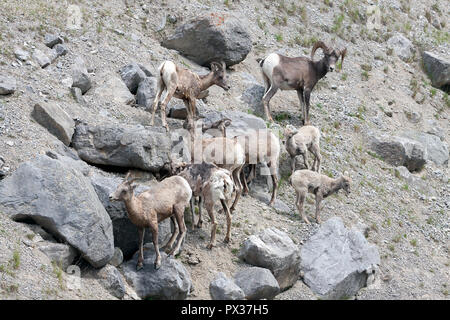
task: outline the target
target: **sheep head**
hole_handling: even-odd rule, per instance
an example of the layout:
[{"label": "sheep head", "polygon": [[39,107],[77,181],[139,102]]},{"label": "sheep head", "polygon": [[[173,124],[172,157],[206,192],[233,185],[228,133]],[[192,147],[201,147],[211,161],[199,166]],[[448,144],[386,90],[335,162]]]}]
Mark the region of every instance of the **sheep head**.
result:
[{"label": "sheep head", "polygon": [[220,62],[212,62],[210,66],[211,70],[214,74],[214,83],[222,88],[226,91],[228,91],[231,87],[227,84],[227,80],[226,65],[224,61]]},{"label": "sheep head", "polygon": [[118,186],[114,192],[109,195],[109,196],[110,201],[118,201],[125,200],[131,198],[132,195],[136,186],[132,183],[136,180],[135,178],[131,179],[130,178],[130,173],[129,171],[123,182]]}]

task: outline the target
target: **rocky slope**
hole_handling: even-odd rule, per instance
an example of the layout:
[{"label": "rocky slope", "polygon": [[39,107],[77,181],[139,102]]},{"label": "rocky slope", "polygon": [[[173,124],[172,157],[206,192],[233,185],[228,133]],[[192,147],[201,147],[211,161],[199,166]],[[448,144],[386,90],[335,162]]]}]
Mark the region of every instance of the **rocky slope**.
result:
[{"label": "rocky slope", "polygon": [[[252,49],[243,61],[229,68],[230,91],[212,86],[202,108],[220,111],[237,111],[259,115],[262,79],[256,59],[275,51],[290,56],[309,55],[313,43],[318,39],[348,49],[342,71],[330,73],[320,81],[312,94],[310,115],[312,123],[321,129],[322,171],[332,177],[349,170],[352,180],[352,191],[349,197],[338,194],[325,200],[321,215],[323,222],[334,216],[340,216],[347,226],[357,226],[366,232],[367,240],[377,246],[381,258],[379,279],[371,286],[360,291],[357,299],[448,299],[449,272],[449,219],[450,197],[448,158],[450,103],[446,90],[433,87],[422,63],[422,53],[428,50],[449,60],[449,13],[438,1],[378,1],[380,24],[373,30],[367,22],[372,20],[365,3],[353,1],[256,1],[57,1],[34,0],[18,6],[15,1],[5,0],[0,6],[0,76],[15,78],[14,92],[0,95],[0,174],[10,175],[24,162],[61,147],[58,139],[37,122],[32,115],[36,103],[54,102],[72,118],[89,124],[113,127],[150,125],[150,113],[132,103],[134,97],[123,83],[119,70],[132,62],[139,63],[154,76],[161,61],[171,60],[194,71],[204,73],[207,69],[159,44],[180,26],[201,14],[215,12],[235,16],[252,39]],[[317,224],[305,225],[299,217],[294,204],[295,193],[288,183],[282,160],[279,198],[289,209],[276,210],[254,197],[243,197],[233,217],[232,244],[219,243],[212,251],[206,249],[210,227],[207,220],[202,229],[189,232],[179,259],[190,274],[194,289],[187,299],[210,299],[209,285],[218,271],[230,276],[249,266],[238,258],[239,247],[248,236],[272,226],[287,233],[295,243],[301,246],[318,230]],[[0,276],[2,280],[0,297],[25,299],[54,298],[113,298],[94,276],[82,272],[82,290],[74,291],[59,285],[59,279],[68,276],[53,267],[49,259],[26,241],[34,237],[24,224],[12,221],[4,214],[0,214]],[[407,163],[386,163],[372,144],[372,137],[410,137],[417,141],[426,138],[423,169],[411,173],[400,166]],[[278,92],[271,101],[272,114],[276,120],[274,131],[288,124],[299,126],[301,114],[296,92]],[[74,65],[81,58],[91,83],[89,90],[77,101],[71,92]],[[274,299],[314,299],[318,297],[301,281],[297,281],[292,288],[277,295]],[[45,43],[46,34],[59,35],[68,53],[57,55]],[[224,235],[225,217],[219,214],[218,241]],[[311,215],[314,210],[314,197],[309,196],[304,210]],[[115,175],[122,175],[127,169],[113,169]],[[128,297],[137,297],[126,283]],[[171,119],[169,123],[177,127],[181,123]],[[89,166],[89,170],[99,172],[98,168]]]}]

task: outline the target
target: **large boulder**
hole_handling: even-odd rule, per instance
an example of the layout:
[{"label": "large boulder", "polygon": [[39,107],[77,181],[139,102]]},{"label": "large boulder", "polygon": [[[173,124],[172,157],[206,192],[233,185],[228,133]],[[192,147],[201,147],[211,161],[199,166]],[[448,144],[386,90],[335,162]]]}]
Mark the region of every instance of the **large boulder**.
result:
[{"label": "large boulder", "polygon": [[157,79],[154,77],[146,77],[139,83],[136,94],[136,104],[145,108],[146,110],[147,108],[150,112],[150,109],[153,103],[156,93]]},{"label": "large boulder", "polygon": [[450,60],[431,52],[425,51],[423,53],[423,64],[426,71],[432,82],[432,85],[439,88],[450,84]]},{"label": "large boulder", "polygon": [[211,296],[213,300],[241,300],[245,298],[245,295],[241,288],[231,279],[227,277],[223,272],[219,272],[216,276],[214,280],[210,282],[209,291]]},{"label": "large boulder", "polygon": [[264,268],[258,267],[250,267],[237,272],[234,276],[234,282],[243,290],[246,299],[250,300],[267,299],[272,299],[280,292],[280,288],[277,281],[273,275],[270,270]]},{"label": "large boulder", "polygon": [[290,237],[286,233],[275,228],[268,228],[246,239],[243,244],[239,253],[239,257],[246,262],[250,264],[268,269],[272,272],[277,280],[281,290],[285,290],[295,284],[299,277],[300,273],[300,252],[298,246],[294,244]]},{"label": "large boulder", "polygon": [[31,161],[23,163],[9,176],[0,182],[0,210],[15,220],[25,220],[30,219],[40,225],[54,236],[67,243],[79,251],[84,259],[97,268],[104,266],[112,257],[114,252],[114,243],[111,219],[98,198],[88,178],[78,171],[65,163],[47,156],[39,156]]},{"label": "large boulder", "polygon": [[119,299],[123,298],[126,292],[125,285],[123,281],[120,273],[117,268],[109,264],[106,265],[96,273],[96,275],[103,287],[111,294]]},{"label": "large boulder", "polygon": [[407,137],[420,143],[425,147],[426,151],[426,159],[431,161],[438,165],[444,165],[448,164],[449,154],[448,146],[437,136],[432,134],[425,133],[417,131],[409,131],[402,133],[402,136]]},{"label": "large boulder", "polygon": [[162,41],[162,45],[167,48],[176,50],[188,58],[201,65],[207,65],[214,61],[225,61],[226,65],[230,66],[243,61],[252,48],[252,41],[250,35],[242,25],[240,20],[226,13],[210,13],[196,18],[181,26],[176,29],[174,34]]},{"label": "large boulder", "polygon": [[138,64],[133,62],[133,63],[127,65],[123,67],[119,70],[119,74],[120,74],[122,79],[131,93],[136,95],[136,92],[141,81],[142,81],[146,78],[146,74],[141,69]]},{"label": "large boulder", "polygon": [[35,104],[32,114],[33,118],[66,145],[68,146],[71,142],[73,133],[74,133],[75,123],[71,117],[61,108],[60,108],[56,102],[49,102],[47,103],[39,103]]},{"label": "large boulder", "polygon": [[12,77],[0,75],[0,95],[6,95],[14,93],[16,89],[16,79]]},{"label": "large boulder", "polygon": [[[170,163],[170,155],[172,148],[171,136],[167,134],[164,128],[158,127],[145,127],[140,125],[134,126],[98,125],[92,126],[81,123],[76,127],[72,142],[73,146],[78,152],[80,158],[90,163],[130,168],[136,168],[154,172],[158,172],[167,167]],[[182,141],[174,143],[184,143]]]},{"label": "large boulder", "polygon": [[91,88],[92,84],[87,69],[85,62],[81,57],[76,57],[74,61],[74,63],[72,67],[72,87],[77,87],[81,89],[82,94],[84,94]]},{"label": "large boulder", "polygon": [[156,255],[153,250],[144,250],[144,267],[137,272],[136,269],[138,254],[135,254],[131,260],[122,265],[123,273],[128,283],[132,286],[139,297],[143,299],[149,298],[167,300],[178,300],[185,299],[190,292],[192,287],[191,277],[181,262],[175,259],[169,257],[163,252],[161,252],[162,263],[159,269],[155,271],[154,264],[154,260]]},{"label": "large boulder", "polygon": [[[123,179],[118,177],[108,177],[97,174],[93,174],[90,178],[96,192],[99,198],[109,215],[112,221],[114,238],[114,243],[116,247],[120,248],[126,260],[129,258],[139,249],[139,244],[138,229],[128,218],[126,207],[122,201],[110,201],[109,195],[116,190],[118,185],[122,183]],[[166,219],[159,223],[159,228],[158,233],[159,243],[164,243],[171,231],[170,219]],[[150,187],[139,184],[135,190],[135,195],[138,195]],[[152,242],[152,233],[147,229],[145,233],[144,242]]]},{"label": "large boulder", "polygon": [[253,83],[244,90],[240,98],[248,107],[250,112],[254,113],[260,117],[264,117],[264,108],[262,99],[265,92],[265,88],[259,84]]},{"label": "large boulder", "polygon": [[339,217],[334,217],[322,224],[319,229],[301,248],[301,268],[304,273],[303,280],[311,289],[315,293],[322,299],[339,299],[348,298],[356,294],[362,287],[366,286],[368,276],[376,271],[380,262],[380,258],[376,246],[369,244],[362,233],[354,229],[348,230]]},{"label": "large boulder", "polygon": [[35,49],[33,52],[32,56],[35,61],[43,68],[48,67],[46,66],[50,65],[51,61],[50,59],[45,53],[38,49]]},{"label": "large boulder", "polygon": [[413,171],[421,169],[426,162],[427,156],[427,151],[425,146],[421,143],[408,137],[404,137],[383,135],[379,135],[371,134],[369,138],[369,148],[385,161],[390,164],[396,166],[404,166],[408,168],[408,170]]},{"label": "large boulder", "polygon": [[414,46],[411,41],[401,34],[397,33],[389,39],[388,38],[387,44],[388,48],[392,49],[397,56],[402,60],[406,62],[411,61],[409,60],[413,57],[414,51]]},{"label": "large boulder", "polygon": [[95,89],[95,94],[97,97],[98,101],[103,102],[107,104],[113,103],[118,104],[124,104],[128,105],[134,103],[135,99],[134,95],[130,92],[128,88],[125,84],[120,78],[115,75],[111,75],[106,77],[105,81]]}]

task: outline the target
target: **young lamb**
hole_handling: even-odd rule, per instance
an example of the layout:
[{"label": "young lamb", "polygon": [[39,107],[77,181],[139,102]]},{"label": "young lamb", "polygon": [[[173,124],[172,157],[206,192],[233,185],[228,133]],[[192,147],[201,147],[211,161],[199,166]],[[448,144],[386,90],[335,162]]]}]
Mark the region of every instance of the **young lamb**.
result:
[{"label": "young lamb", "polygon": [[[309,124],[310,95],[316,83],[328,73],[334,71],[336,63],[341,56],[343,62],[346,53],[346,49],[341,50],[332,48],[325,45],[321,40],[314,44],[311,54],[311,58],[303,57],[287,57],[273,52],[264,59],[257,59],[261,67],[265,86],[265,93],[263,97],[264,110],[267,120],[273,121],[272,117],[270,113],[269,103],[271,99],[279,89],[284,90],[296,90],[302,109],[303,121],[305,125]],[[324,51],[324,57],[318,61],[313,61],[314,54],[319,47]]]},{"label": "young lamb", "polygon": [[291,158],[291,164],[292,174],[294,173],[296,164],[296,156],[302,155],[306,169],[310,169],[307,160],[307,152],[308,150],[313,154],[315,158],[312,166],[312,170],[320,173],[321,171],[320,166],[321,162],[320,145],[320,138],[321,134],[319,129],[313,126],[304,126],[299,129],[297,129],[290,125],[285,128],[286,148]]},{"label": "young lamb", "polygon": [[[143,244],[145,228],[150,228],[152,235],[152,239],[156,254],[156,258],[154,264],[155,269],[159,269],[161,265],[161,258],[158,243],[158,223],[170,217],[175,227],[171,237],[165,247],[167,253],[174,256],[178,254],[186,233],[186,227],[184,221],[184,210],[187,207],[192,196],[192,191],[188,183],[184,178],[176,176],[170,177],[165,179],[153,186],[148,190],[137,196],[133,195],[136,185],[132,184],[135,179],[129,180],[130,173],[128,173],[125,179],[109,197],[111,201],[124,201],[127,210],[128,216],[132,223],[138,227],[139,235],[139,256],[137,266],[137,270],[143,269]],[[175,247],[172,247],[178,232],[176,225],[178,225],[179,233]]]},{"label": "young lamb", "polygon": [[231,173],[227,170],[210,163],[204,162],[200,164],[188,164],[178,175],[186,179],[191,187],[193,194],[191,201],[191,215],[192,229],[194,229],[194,197],[199,197],[199,219],[197,224],[197,228],[201,228],[203,222],[202,217],[202,205],[204,200],[205,207],[211,220],[211,235],[210,242],[206,248],[211,249],[216,243],[215,239],[217,224],[214,212],[214,205],[220,201],[223,209],[226,214],[227,224],[227,231],[224,242],[229,242],[231,234],[231,216],[228,203],[231,198],[234,187],[232,180]]},{"label": "young lamb", "polygon": [[343,189],[348,197],[350,190],[351,179],[348,177],[346,172],[339,177],[334,179],[322,174],[312,171],[304,169],[305,170],[298,170],[293,173],[290,178],[290,184],[294,187],[296,194],[296,205],[303,220],[309,224],[309,220],[303,212],[304,201],[308,192],[315,194],[316,208],[315,216],[317,223],[320,223],[320,202],[325,198],[332,194],[337,192],[341,189]]},{"label": "young lamb", "polygon": [[169,130],[166,120],[166,115],[165,110],[167,105],[173,96],[177,98],[182,99],[186,107],[188,120],[193,128],[193,123],[196,113],[196,101],[203,93],[207,89],[213,85],[217,85],[227,91],[231,88],[227,83],[226,66],[224,62],[220,63],[216,62],[211,62],[211,72],[204,76],[200,76],[187,69],[180,67],[169,61],[164,61],[159,68],[159,76],[157,82],[157,92],[153,103],[151,124],[153,127],[155,114],[162,92],[166,89],[166,94],[161,103],[161,115],[162,125]]}]

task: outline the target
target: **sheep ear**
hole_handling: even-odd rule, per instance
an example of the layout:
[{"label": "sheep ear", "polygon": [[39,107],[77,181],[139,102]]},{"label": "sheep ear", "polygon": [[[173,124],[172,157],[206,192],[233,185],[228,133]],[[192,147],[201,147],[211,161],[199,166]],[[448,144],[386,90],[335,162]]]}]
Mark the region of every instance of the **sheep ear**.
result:
[{"label": "sheep ear", "polygon": [[317,49],[320,48],[324,51],[324,53],[329,51],[329,49],[325,44],[325,43],[321,41],[317,41],[314,45],[312,49],[311,56],[311,60],[312,60]]},{"label": "sheep ear", "polygon": [[131,172],[130,170],[125,177],[125,181],[127,181],[130,176]]}]

